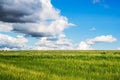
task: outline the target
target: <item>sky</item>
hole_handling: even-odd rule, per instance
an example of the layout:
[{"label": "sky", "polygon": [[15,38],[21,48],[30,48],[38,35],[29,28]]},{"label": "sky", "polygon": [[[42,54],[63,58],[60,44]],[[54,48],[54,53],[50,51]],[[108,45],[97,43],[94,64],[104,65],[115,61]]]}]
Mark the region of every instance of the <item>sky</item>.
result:
[{"label": "sky", "polygon": [[119,50],[120,48],[120,32],[119,34],[120,28],[120,9],[119,11],[120,5],[120,1],[116,0],[64,0],[1,0],[0,3],[0,50],[6,49],[9,50]]}]

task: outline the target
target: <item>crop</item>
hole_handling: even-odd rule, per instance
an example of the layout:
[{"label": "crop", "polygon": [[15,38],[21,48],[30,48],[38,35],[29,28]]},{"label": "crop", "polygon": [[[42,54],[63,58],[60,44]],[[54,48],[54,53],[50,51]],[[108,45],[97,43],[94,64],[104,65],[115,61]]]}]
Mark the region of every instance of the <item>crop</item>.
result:
[{"label": "crop", "polygon": [[120,80],[120,51],[88,51],[70,50],[54,50],[38,51],[30,50],[28,51],[0,51],[0,80]]}]

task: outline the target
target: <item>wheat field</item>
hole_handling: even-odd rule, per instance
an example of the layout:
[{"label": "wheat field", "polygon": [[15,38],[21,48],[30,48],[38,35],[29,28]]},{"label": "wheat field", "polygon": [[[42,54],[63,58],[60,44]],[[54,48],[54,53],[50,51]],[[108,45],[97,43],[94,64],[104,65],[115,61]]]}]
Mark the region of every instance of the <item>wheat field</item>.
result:
[{"label": "wheat field", "polygon": [[34,51],[31,50],[27,51],[0,51],[0,80],[120,80],[120,51],[88,51],[70,50],[54,50],[38,51]]}]

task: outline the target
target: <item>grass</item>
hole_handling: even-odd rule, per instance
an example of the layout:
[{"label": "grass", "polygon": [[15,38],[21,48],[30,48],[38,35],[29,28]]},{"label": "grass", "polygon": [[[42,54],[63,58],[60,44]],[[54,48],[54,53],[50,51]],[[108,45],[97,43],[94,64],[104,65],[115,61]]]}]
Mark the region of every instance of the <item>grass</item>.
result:
[{"label": "grass", "polygon": [[58,51],[0,51],[0,80],[120,80],[120,51],[76,51],[62,51],[56,50]]}]

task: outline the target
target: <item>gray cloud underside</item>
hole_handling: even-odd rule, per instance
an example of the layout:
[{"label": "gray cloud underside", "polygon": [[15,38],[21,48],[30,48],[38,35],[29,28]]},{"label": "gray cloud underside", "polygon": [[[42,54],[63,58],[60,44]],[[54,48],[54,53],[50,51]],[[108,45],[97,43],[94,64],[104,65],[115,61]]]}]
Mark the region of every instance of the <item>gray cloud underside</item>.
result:
[{"label": "gray cloud underside", "polygon": [[34,16],[33,18],[33,15],[35,15],[35,13],[41,10],[41,4],[39,0],[34,0],[30,2],[25,0],[19,0],[21,1],[15,0],[0,0],[0,21],[7,22],[18,23],[33,22],[37,22],[37,20],[39,20],[36,14],[36,17]]},{"label": "gray cloud underside", "polygon": [[[4,31],[3,28],[4,27],[8,28],[7,31],[10,31],[18,33],[22,33],[26,35],[26,36],[37,37],[48,37],[56,35],[62,33],[64,30],[65,29],[70,26],[74,26],[74,24],[69,23],[67,18],[65,16],[61,16],[59,10],[53,7],[52,3],[51,5],[51,0],[0,0],[0,21],[2,28],[0,28],[0,31]],[[8,23],[7,25],[5,24]],[[9,26],[10,23],[10,28]]]}]

